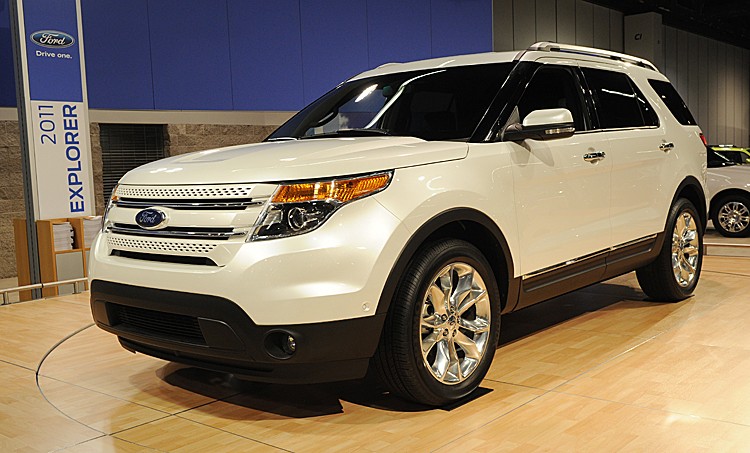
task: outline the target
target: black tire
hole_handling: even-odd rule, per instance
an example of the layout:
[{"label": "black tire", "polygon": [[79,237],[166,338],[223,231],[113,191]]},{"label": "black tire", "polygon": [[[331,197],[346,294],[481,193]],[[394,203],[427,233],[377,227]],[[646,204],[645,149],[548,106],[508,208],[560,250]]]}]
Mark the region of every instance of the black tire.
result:
[{"label": "black tire", "polygon": [[[391,303],[378,349],[373,360],[373,365],[383,385],[392,393],[406,399],[430,406],[441,406],[464,398],[477,388],[486,374],[493,359],[500,331],[500,293],[490,265],[480,251],[468,242],[452,239],[447,239],[428,245],[420,250],[412,260],[402,278]],[[430,314],[433,296],[428,296],[428,291],[448,282],[457,294],[458,272],[453,269],[465,269],[467,264],[474,272],[471,282],[473,288],[483,283],[489,300],[481,300],[461,315],[459,309],[448,308],[449,319],[441,316],[434,307]],[[439,354],[446,351],[455,351],[456,363],[473,365],[473,371],[469,371],[462,381],[446,382],[454,376],[444,371],[442,379],[435,376],[427,363],[431,354]],[[471,359],[460,343],[470,337],[485,346],[480,360]],[[466,322],[467,316],[470,322],[482,322],[485,327],[489,326],[488,335],[457,327]],[[432,337],[435,343],[425,358],[422,354],[422,343],[432,341],[427,338]],[[437,324],[424,327],[423,316],[425,321],[432,319],[436,323],[442,323],[439,329]],[[449,267],[452,263],[459,267]],[[439,347],[441,342],[446,349]]]},{"label": "black tire", "polygon": [[[683,300],[692,294],[699,280],[702,265],[703,251],[703,225],[695,207],[689,200],[681,198],[677,200],[670,210],[665,231],[665,238],[660,253],[655,261],[636,270],[637,279],[643,291],[651,298],[657,301],[672,302]],[[678,240],[677,245],[681,245],[685,242],[677,233],[678,220],[685,215],[691,218],[690,223],[694,229],[695,241],[688,241],[692,243],[679,248],[681,254],[675,253],[681,267],[686,273],[679,275],[673,266],[673,241]],[[695,256],[692,273],[687,268],[686,261],[691,259],[685,254],[689,251],[691,257]],[[693,276],[685,279],[685,275]],[[695,255],[691,254],[695,251]]]},{"label": "black tire", "polygon": [[720,198],[715,204],[715,208],[712,213],[712,219],[714,227],[720,234],[726,237],[747,237],[750,233],[750,196],[739,194],[729,194]]}]

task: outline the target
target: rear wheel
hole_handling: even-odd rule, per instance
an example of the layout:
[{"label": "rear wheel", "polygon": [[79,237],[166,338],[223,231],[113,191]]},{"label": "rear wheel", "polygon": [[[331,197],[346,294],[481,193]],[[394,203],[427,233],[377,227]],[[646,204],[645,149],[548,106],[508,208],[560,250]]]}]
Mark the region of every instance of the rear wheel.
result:
[{"label": "rear wheel", "polygon": [[695,289],[699,278],[702,265],[703,249],[703,228],[694,205],[688,199],[678,199],[671,209],[667,224],[666,237],[659,255],[655,261],[641,268],[636,271],[638,281],[643,291],[650,297],[659,301],[678,301],[689,297]]},{"label": "rear wheel", "polygon": [[716,205],[718,207],[713,211],[712,219],[714,226],[721,235],[728,237],[747,237],[750,233],[750,197],[739,194],[731,194],[721,198]]},{"label": "rear wheel", "polygon": [[499,306],[500,297],[498,287],[489,264],[480,251],[467,242],[458,240],[444,240],[422,249],[411,263],[401,282],[391,305],[374,363],[382,382],[392,393],[423,404],[439,406],[461,399],[477,388],[490,366],[498,339],[500,323]]}]

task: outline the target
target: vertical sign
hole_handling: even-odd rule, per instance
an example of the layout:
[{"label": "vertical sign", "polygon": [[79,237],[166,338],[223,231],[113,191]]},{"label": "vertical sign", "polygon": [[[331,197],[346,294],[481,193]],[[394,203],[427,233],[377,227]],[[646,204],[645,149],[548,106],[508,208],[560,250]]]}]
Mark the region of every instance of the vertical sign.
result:
[{"label": "vertical sign", "polygon": [[[20,68],[17,90],[23,94],[23,108],[19,108],[19,116],[24,115],[25,129],[29,167],[35,219],[48,219],[92,215],[95,209],[92,174],[83,43],[80,6],[80,0],[15,0],[17,57]],[[32,200],[27,199],[26,203],[31,204]]]}]

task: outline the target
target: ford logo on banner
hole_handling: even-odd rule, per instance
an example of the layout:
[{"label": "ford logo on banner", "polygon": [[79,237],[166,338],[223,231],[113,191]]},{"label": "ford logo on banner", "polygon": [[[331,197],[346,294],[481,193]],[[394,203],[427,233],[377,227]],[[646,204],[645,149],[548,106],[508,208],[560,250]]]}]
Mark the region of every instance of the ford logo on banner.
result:
[{"label": "ford logo on banner", "polygon": [[41,30],[31,34],[30,39],[38,45],[49,48],[63,48],[72,46],[75,42],[75,39],[69,34],[60,31],[52,30]]},{"label": "ford logo on banner", "polygon": [[149,208],[140,211],[136,214],[135,219],[136,223],[141,227],[148,230],[154,230],[163,228],[166,226],[168,218],[167,214],[161,210]]}]

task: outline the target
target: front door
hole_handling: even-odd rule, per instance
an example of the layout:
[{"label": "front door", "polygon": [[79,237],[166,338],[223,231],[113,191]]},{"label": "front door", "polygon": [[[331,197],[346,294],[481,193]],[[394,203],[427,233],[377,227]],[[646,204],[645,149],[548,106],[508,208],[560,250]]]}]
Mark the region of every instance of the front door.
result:
[{"label": "front door", "polygon": [[[545,65],[539,68],[528,85],[517,106],[517,120],[521,120],[533,110],[567,107],[573,115],[576,131],[572,137],[544,141],[527,139],[520,142],[506,142],[511,148],[521,262],[521,273],[525,276],[554,268],[606,249],[611,245],[610,222],[611,168],[608,145],[601,132],[594,132],[584,104],[576,67]],[[592,153],[596,153],[602,158],[592,159]]]}]

